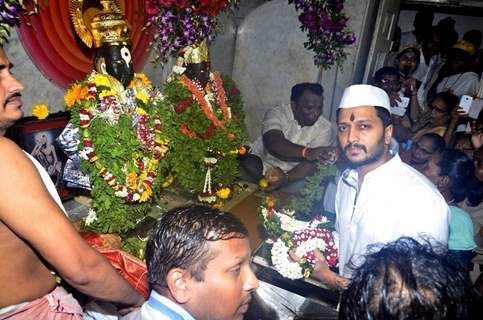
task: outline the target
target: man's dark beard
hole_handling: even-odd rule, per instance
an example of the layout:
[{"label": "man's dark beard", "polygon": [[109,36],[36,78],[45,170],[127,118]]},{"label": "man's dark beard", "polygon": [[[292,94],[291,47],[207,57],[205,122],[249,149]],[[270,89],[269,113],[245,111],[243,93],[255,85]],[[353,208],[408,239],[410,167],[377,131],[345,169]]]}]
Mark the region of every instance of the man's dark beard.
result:
[{"label": "man's dark beard", "polygon": [[[376,147],[376,148],[371,155],[370,155],[365,159],[358,161],[354,161],[350,160],[346,155],[346,157],[349,162],[349,166],[354,169],[371,164],[379,160],[382,156],[384,152],[384,137],[382,137],[379,141]],[[366,152],[367,154],[367,149],[365,146],[357,144],[350,144],[344,148],[345,153],[350,147],[356,147],[360,148]]]}]

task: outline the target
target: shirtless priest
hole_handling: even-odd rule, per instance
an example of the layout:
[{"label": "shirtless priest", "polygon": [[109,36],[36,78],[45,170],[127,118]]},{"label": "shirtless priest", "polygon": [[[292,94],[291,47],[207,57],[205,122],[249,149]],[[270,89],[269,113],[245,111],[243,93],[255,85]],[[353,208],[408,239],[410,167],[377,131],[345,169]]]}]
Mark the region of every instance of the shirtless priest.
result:
[{"label": "shirtless priest", "polygon": [[55,271],[72,286],[81,292],[95,298],[110,301],[127,307],[140,306],[144,300],[115,270],[106,259],[89,246],[79,235],[66,216],[55,187],[48,174],[39,163],[8,139],[3,137],[7,128],[23,116],[21,94],[23,86],[11,73],[12,66],[2,47],[0,49],[0,153],[2,157],[0,164],[0,193],[2,197],[0,205],[0,319],[82,319],[82,310],[77,301],[62,288],[56,285],[55,278],[51,271]]}]

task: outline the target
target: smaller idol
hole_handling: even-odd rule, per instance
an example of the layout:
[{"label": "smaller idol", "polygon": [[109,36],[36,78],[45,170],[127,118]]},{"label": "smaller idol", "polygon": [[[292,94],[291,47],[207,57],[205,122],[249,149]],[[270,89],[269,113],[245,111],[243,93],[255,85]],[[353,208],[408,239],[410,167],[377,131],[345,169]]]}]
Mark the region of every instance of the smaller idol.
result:
[{"label": "smaller idol", "polygon": [[211,203],[227,197],[230,193],[234,182],[238,175],[237,158],[240,150],[244,150],[243,145],[247,140],[244,122],[243,103],[239,90],[231,80],[221,76],[219,72],[210,72],[210,67],[208,47],[206,38],[198,45],[189,46],[181,50],[172,72],[164,86],[163,95],[168,109],[160,114],[167,118],[163,120],[165,132],[170,142],[170,153],[167,157],[171,175],[179,186],[187,190],[198,192],[199,201]]}]

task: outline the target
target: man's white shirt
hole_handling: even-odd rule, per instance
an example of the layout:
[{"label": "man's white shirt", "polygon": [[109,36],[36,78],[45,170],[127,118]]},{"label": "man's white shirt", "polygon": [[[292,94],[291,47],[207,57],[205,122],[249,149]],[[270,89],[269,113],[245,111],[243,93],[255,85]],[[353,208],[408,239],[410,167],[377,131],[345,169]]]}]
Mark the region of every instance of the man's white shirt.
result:
[{"label": "man's white shirt", "polygon": [[292,109],[290,105],[282,105],[271,108],[266,113],[262,125],[262,135],[253,143],[251,152],[262,159],[264,168],[263,169],[264,173],[269,167],[278,167],[286,172],[296,166],[299,162],[288,162],[280,160],[269,153],[264,146],[263,141],[263,134],[271,130],[279,130],[283,132],[285,138],[291,142],[296,144],[313,148],[333,145],[335,138],[335,132],[331,123],[321,115],[315,123],[311,126],[307,126],[301,127],[294,117]]},{"label": "man's white shirt", "polygon": [[358,172],[353,169],[346,170],[341,177],[338,184],[336,198],[336,212],[337,216],[336,227],[339,239],[339,270],[341,275],[351,278],[352,269],[349,260],[355,266],[359,266],[362,262],[361,257],[367,253],[367,246],[373,244],[387,243],[397,239],[402,236],[407,236],[419,239],[424,236],[428,236],[437,241],[447,245],[450,219],[450,211],[444,199],[433,184],[421,174],[401,160],[397,153],[391,160],[366,174],[358,191]]}]

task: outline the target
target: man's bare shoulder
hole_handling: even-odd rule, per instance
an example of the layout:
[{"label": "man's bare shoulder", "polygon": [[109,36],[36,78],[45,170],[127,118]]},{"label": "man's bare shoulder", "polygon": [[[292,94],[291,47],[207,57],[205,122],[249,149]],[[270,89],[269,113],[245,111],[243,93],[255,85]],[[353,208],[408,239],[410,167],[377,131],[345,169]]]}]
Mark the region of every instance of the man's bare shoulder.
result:
[{"label": "man's bare shoulder", "polygon": [[11,140],[5,137],[1,136],[0,137],[0,151],[4,152],[8,152],[15,156],[15,154],[19,155],[23,152],[22,151],[18,145],[17,145]]}]

